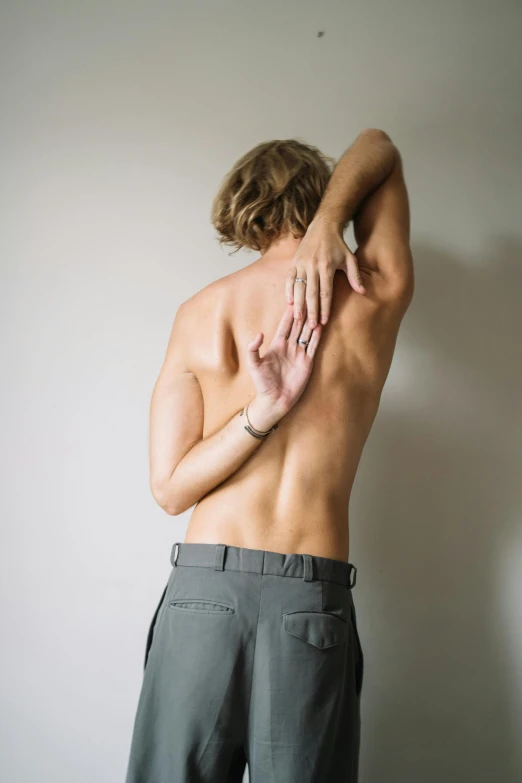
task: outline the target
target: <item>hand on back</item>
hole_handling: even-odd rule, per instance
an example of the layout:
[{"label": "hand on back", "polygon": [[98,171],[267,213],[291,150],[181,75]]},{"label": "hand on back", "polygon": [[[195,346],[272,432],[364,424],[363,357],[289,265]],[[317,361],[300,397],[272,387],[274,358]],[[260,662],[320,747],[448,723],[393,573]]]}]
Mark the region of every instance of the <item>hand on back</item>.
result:
[{"label": "hand on back", "polygon": [[312,372],[314,356],[321,337],[322,328],[320,324],[312,330],[306,322],[305,314],[299,319],[294,318],[293,305],[287,304],[274,336],[266,353],[261,357],[259,351],[265,337],[261,331],[247,346],[247,356],[248,368],[256,389],[256,397],[264,408],[262,416],[263,420],[271,419],[275,422],[290,410],[303,393]]},{"label": "hand on back", "polygon": [[288,303],[293,304],[295,318],[307,311],[308,317],[308,325],[312,328],[319,323],[325,324],[330,314],[333,288],[334,276],[337,269],[344,271],[352,287],[356,292],[364,294],[365,290],[361,278],[356,257],[345,243],[341,232],[335,225],[322,221],[311,223],[297,250],[287,274],[285,290]]}]

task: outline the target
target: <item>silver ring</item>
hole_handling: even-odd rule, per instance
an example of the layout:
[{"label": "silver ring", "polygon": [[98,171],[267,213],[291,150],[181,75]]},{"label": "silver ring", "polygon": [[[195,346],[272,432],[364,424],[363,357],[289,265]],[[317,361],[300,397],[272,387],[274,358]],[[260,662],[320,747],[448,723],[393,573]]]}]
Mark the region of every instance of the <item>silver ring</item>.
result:
[{"label": "silver ring", "polygon": [[301,277],[297,277],[294,279],[294,283],[299,282],[301,282],[305,284],[305,286],[307,282],[306,279],[300,278]]},{"label": "silver ring", "polygon": [[307,340],[303,340],[299,338],[297,340],[298,345],[299,344],[301,344],[306,346],[309,344],[310,340],[306,341]]}]

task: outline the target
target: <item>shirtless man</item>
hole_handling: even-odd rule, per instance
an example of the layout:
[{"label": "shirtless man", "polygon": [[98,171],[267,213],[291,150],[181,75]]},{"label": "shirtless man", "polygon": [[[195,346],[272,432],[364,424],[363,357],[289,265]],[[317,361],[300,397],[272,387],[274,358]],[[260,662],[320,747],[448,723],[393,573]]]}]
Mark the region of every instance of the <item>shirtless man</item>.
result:
[{"label": "shirtless man", "polygon": [[[349,561],[348,507],[354,479],[389,370],[400,324],[413,295],[409,207],[400,154],[386,133],[371,128],[362,132],[323,181],[325,163],[316,149],[294,141],[261,144],[237,163],[214,202],[213,221],[226,239],[264,251],[253,263],[214,282],[182,304],[176,313],[165,361],[153,393],[151,409],[151,486],[155,499],[169,515],[178,515],[194,506],[184,541],[172,547],[172,571],[149,630],[143,683],[134,729],[126,783],[240,783],[247,762],[251,783],[350,783],[358,778],[359,710],[363,663],[352,595],[356,569]],[[270,165],[287,172],[302,149],[302,173],[294,168],[287,190],[266,201],[273,178]],[[343,241],[343,230],[352,219],[357,248],[353,254]],[[249,180],[257,173],[266,185],[263,202]],[[309,220],[301,202],[311,176]],[[325,183],[318,209],[313,203],[318,181]],[[269,209],[286,201],[285,210]]]}]

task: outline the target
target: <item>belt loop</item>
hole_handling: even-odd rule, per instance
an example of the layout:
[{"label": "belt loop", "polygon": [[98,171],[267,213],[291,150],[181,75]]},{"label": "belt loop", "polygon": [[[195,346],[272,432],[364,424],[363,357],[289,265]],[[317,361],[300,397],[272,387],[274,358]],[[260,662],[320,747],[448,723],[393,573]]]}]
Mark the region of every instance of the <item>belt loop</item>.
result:
[{"label": "belt loop", "polygon": [[179,542],[176,542],[173,546],[171,552],[171,558],[170,558],[172,566],[176,566],[179,553],[179,546],[180,546]]},{"label": "belt loop", "polygon": [[311,555],[307,554],[303,554],[303,577],[304,581],[313,581],[314,577],[313,572],[313,563]]},{"label": "belt loop", "polygon": [[222,544],[217,544],[215,552],[215,570],[224,570],[224,563],[225,557],[226,545]]},{"label": "belt loop", "polygon": [[[357,568],[352,564],[350,564],[351,568],[350,569],[348,585],[349,588],[352,589],[355,587],[356,582]],[[352,578],[353,575],[353,580]]]}]

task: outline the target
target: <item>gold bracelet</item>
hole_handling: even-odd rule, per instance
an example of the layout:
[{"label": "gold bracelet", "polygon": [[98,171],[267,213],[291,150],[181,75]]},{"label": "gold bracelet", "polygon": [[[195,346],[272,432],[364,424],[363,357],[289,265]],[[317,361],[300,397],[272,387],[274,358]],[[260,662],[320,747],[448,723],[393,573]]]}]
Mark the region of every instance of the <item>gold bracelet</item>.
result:
[{"label": "gold bracelet", "polygon": [[278,422],[272,428],[267,431],[263,432],[256,429],[252,426],[248,418],[248,403],[241,411],[240,416],[245,415],[248,424],[244,427],[250,434],[259,439],[263,439],[269,434],[278,428]]}]

